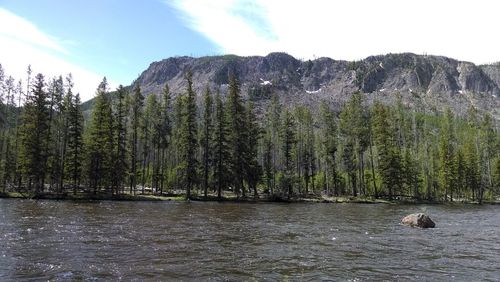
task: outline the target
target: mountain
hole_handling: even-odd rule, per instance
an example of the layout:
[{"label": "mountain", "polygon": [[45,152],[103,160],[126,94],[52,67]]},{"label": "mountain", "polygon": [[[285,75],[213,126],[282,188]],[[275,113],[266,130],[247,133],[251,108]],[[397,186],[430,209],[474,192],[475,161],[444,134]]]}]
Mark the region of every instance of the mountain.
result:
[{"label": "mountain", "polygon": [[185,92],[186,85],[184,74],[186,70],[192,70],[195,89],[200,97],[207,84],[212,89],[219,89],[223,94],[227,91],[228,73],[235,73],[241,82],[243,96],[255,101],[258,108],[262,109],[270,99],[272,93],[276,93],[285,105],[303,104],[315,107],[323,100],[334,106],[340,106],[354,91],[360,91],[366,94],[367,100],[371,102],[378,100],[387,103],[394,102],[399,95],[404,104],[419,111],[441,111],[448,107],[461,116],[473,105],[481,112],[489,112],[500,121],[500,64],[480,65],[439,56],[418,55],[407,53],[372,56],[360,61],[346,61],[321,58],[305,61],[297,59],[285,53],[272,53],[264,57],[260,56],[243,57],[231,55],[194,58],[190,57],[175,57],[152,63],[134,82],[134,86],[138,84],[146,95],[153,93],[160,93],[166,82],[174,95]]}]

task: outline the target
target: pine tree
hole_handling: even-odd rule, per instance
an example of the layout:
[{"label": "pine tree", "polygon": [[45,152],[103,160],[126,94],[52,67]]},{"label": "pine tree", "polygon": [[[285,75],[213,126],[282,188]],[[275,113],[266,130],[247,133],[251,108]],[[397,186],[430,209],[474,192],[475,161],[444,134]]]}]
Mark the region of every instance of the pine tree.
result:
[{"label": "pine tree", "polygon": [[[147,99],[146,107],[145,112],[145,119],[148,119],[148,125],[149,129],[147,135],[149,136],[148,140],[145,140],[148,145],[143,148],[148,152],[146,155],[147,157],[145,162],[147,170],[146,174],[148,177],[152,176],[151,183],[153,190],[157,192],[159,184],[160,164],[160,151],[162,128],[162,113],[161,104],[158,100],[157,95],[150,95]],[[149,172],[150,166],[152,169],[152,175]]]},{"label": "pine tree", "polygon": [[[144,112],[140,124],[140,142],[142,145],[141,175],[142,177],[142,193],[144,194],[148,179],[150,174],[149,171],[151,160],[150,162],[152,147],[152,139],[154,132],[155,128],[155,124],[159,124],[159,104],[156,96],[154,94],[147,96]],[[155,137],[159,137],[159,133],[157,133]],[[160,140],[155,140],[158,142]]]},{"label": "pine tree", "polygon": [[480,171],[479,166],[479,161],[478,152],[476,146],[473,141],[469,139],[464,145],[463,153],[464,155],[464,165],[465,177],[464,175],[465,186],[471,189],[471,196],[472,200],[480,199],[481,181]]},{"label": "pine tree", "polygon": [[95,103],[88,129],[87,128],[85,141],[86,161],[86,170],[89,182],[89,188],[93,189],[94,195],[101,187],[110,188],[112,184],[113,164],[113,119],[112,110],[108,95],[107,84],[105,77],[98,87],[95,99]]},{"label": "pine tree", "polygon": [[167,167],[166,152],[171,144],[171,139],[172,127],[170,114],[171,102],[170,90],[169,89],[168,84],[165,84],[163,91],[162,97],[161,114],[160,112],[161,122],[160,140],[159,144],[161,152],[160,161],[160,194],[163,193],[164,184],[165,178],[165,172],[167,171]]},{"label": "pine tree", "polygon": [[67,121],[68,128],[67,129],[67,150],[65,154],[65,164],[64,168],[66,172],[65,175],[72,185],[73,193],[76,194],[77,188],[80,186],[83,164],[82,160],[84,155],[83,150],[83,139],[84,119],[81,110],[81,103],[79,95],[77,93],[74,97],[69,90],[66,96],[68,100]]},{"label": "pine tree", "polygon": [[117,96],[116,101],[114,115],[115,124],[114,125],[114,164],[113,185],[116,195],[124,187],[124,183],[128,169],[127,154],[127,107],[126,103],[128,92],[121,84],[116,91]]},{"label": "pine tree", "polygon": [[394,192],[398,191],[401,186],[401,176],[402,174],[401,159],[397,146],[391,133],[391,125],[389,115],[389,109],[385,106],[377,102],[374,107],[374,117],[373,122],[374,140],[377,147],[378,155],[378,168],[382,181],[383,187],[387,188],[388,195],[391,200],[394,196]]},{"label": "pine tree", "polygon": [[485,182],[489,187],[493,187],[493,178],[492,161],[496,153],[499,149],[497,146],[495,128],[492,117],[488,112],[484,116],[483,121],[481,125],[481,138],[482,156],[484,167],[484,174]]},{"label": "pine tree", "polygon": [[229,128],[229,132],[228,136],[230,155],[231,157],[230,166],[232,174],[232,184],[238,197],[239,197],[242,192],[242,197],[246,197],[245,188],[243,184],[244,174],[245,170],[244,165],[245,160],[243,152],[247,150],[245,146],[246,145],[245,134],[245,111],[241,100],[240,91],[240,85],[235,76],[231,76],[229,79],[229,96],[226,104],[227,110],[226,110]]},{"label": "pine tree", "polygon": [[[323,102],[320,107],[321,127],[321,140],[322,150],[325,157],[328,168],[328,173],[332,179],[333,189],[333,193],[338,197],[340,193],[339,189],[338,170],[337,172],[336,156],[338,143],[337,130],[337,126],[334,113],[331,110],[326,103]],[[329,194],[329,189],[327,189],[327,194]]]},{"label": "pine tree", "polygon": [[494,179],[496,184],[497,194],[500,189],[500,156],[497,156],[496,160],[494,164]]},{"label": "pine tree", "polygon": [[33,88],[24,106],[24,110],[20,137],[21,141],[19,162],[21,167],[22,174],[27,178],[29,190],[34,183],[36,193],[42,192],[44,188],[43,183],[46,173],[47,156],[45,153],[47,138],[49,131],[48,121],[49,115],[49,110],[48,95],[45,89],[46,85],[42,74],[38,74],[35,78]]},{"label": "pine tree", "polygon": [[246,115],[245,128],[246,142],[244,155],[245,161],[245,178],[250,190],[253,190],[254,198],[258,198],[257,185],[260,180],[262,173],[261,167],[258,162],[258,145],[261,133],[254,110],[252,102],[248,100],[246,110]]},{"label": "pine tree", "polygon": [[212,167],[212,158],[213,160],[212,151],[213,146],[212,142],[213,138],[212,136],[213,132],[213,103],[209,87],[207,85],[204,95],[204,110],[203,114],[202,137],[202,143],[203,173],[203,184],[204,196],[206,199],[208,192],[210,168]]},{"label": "pine tree", "polygon": [[370,143],[369,114],[364,105],[363,104],[363,97],[361,93],[355,92],[345,106],[340,115],[340,132],[344,138],[345,144],[343,155],[344,165],[347,171],[352,187],[352,192],[353,196],[357,196],[358,191],[363,194],[365,194],[364,164],[364,154]]},{"label": "pine tree", "polygon": [[266,165],[266,178],[269,183],[270,187],[269,186],[271,195],[274,195],[275,191],[276,183],[276,176],[278,168],[280,152],[279,140],[280,136],[281,124],[281,114],[282,112],[278,97],[276,94],[272,95],[270,104],[267,109],[266,115],[265,126],[266,133],[267,143],[265,147],[269,155],[269,161]]},{"label": "pine tree", "polygon": [[264,173],[264,177],[266,181],[267,191],[272,195],[274,194],[273,187],[274,177],[273,154],[273,146],[271,134],[268,132],[266,132],[262,140],[262,151],[263,149],[262,157],[263,169]]},{"label": "pine tree", "polygon": [[144,97],[139,86],[134,87],[134,93],[131,99],[131,111],[130,115],[131,131],[131,136],[129,145],[130,159],[130,193],[136,193],[137,177],[138,150],[139,142],[139,133],[141,120],[143,115]]},{"label": "pine tree", "polygon": [[452,194],[452,190],[455,185],[456,174],[455,176],[455,154],[454,150],[453,115],[448,108],[445,115],[444,123],[441,130],[439,145],[440,161],[440,179],[441,185],[444,190],[444,201],[448,201],[448,195]]},{"label": "pine tree", "polygon": [[227,120],[225,114],[225,108],[219,92],[217,92],[215,99],[214,133],[213,137],[214,165],[214,179],[218,197],[220,200],[222,197],[222,191],[229,183],[230,172],[229,167],[230,157],[228,135],[229,136]]},{"label": "pine tree", "polygon": [[192,75],[189,71],[186,75],[187,87],[187,92],[185,96],[185,101],[182,116],[182,126],[180,136],[180,151],[182,152],[180,165],[183,177],[183,185],[186,190],[186,199],[190,199],[192,190],[197,183],[197,170],[198,162],[196,158],[197,142],[197,122],[196,115],[197,111],[196,106],[196,95],[193,89]]},{"label": "pine tree", "polygon": [[58,186],[57,191],[62,192],[63,176],[63,166],[62,162],[64,157],[64,137],[66,129],[64,122],[65,112],[65,106],[63,102],[64,96],[64,83],[62,78],[60,75],[58,78],[54,78],[49,85],[49,95],[50,99],[49,108],[49,117],[48,119],[49,133],[47,137],[46,148],[45,147],[48,162],[47,164],[47,168],[50,179],[50,190],[55,183]]},{"label": "pine tree", "polygon": [[296,137],[296,126],[295,121],[293,117],[287,108],[283,113],[281,132],[283,159],[284,176],[283,177],[281,186],[288,199],[292,196],[293,192],[293,171],[294,165],[293,152],[297,142]]}]

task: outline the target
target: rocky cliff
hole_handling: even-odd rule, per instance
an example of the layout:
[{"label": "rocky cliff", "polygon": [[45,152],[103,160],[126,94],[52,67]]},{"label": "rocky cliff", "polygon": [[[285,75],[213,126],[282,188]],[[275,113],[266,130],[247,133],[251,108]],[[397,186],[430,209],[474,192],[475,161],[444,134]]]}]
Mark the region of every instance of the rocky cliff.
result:
[{"label": "rocky cliff", "polygon": [[465,114],[471,105],[483,112],[490,112],[498,121],[500,117],[500,64],[478,66],[472,63],[459,61],[445,57],[416,55],[408,53],[372,56],[360,61],[352,62],[321,58],[305,61],[299,60],[285,53],[272,53],[266,56],[242,57],[231,55],[195,58],[189,57],[175,57],[152,63],[138,78],[133,84],[139,84],[145,94],[159,93],[167,82],[173,94],[184,93],[186,84],[184,74],[186,70],[192,70],[195,87],[199,96],[207,85],[214,90],[219,89],[223,95],[227,91],[228,74],[233,73],[237,75],[242,86],[242,93],[244,97],[254,100],[259,108],[263,108],[273,93],[277,94],[282,102],[288,105],[295,104],[303,104],[315,107],[323,100],[337,107],[345,102],[354,91],[364,92],[369,102],[379,100],[386,103],[391,103],[400,95],[404,104],[420,111],[441,111],[448,107],[458,114]]}]

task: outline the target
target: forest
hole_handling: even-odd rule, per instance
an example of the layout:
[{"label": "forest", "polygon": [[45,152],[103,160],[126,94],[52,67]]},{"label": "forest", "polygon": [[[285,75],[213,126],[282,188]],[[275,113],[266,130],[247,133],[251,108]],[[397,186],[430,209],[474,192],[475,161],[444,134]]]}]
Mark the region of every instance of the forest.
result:
[{"label": "forest", "polygon": [[167,84],[161,94],[144,96],[139,87],[118,87],[115,92],[110,90],[105,78],[97,87],[94,103],[89,116],[84,118],[79,93],[74,94],[72,76],[48,78],[41,74],[33,75],[29,67],[24,84],[7,75],[0,66],[0,193],[19,193],[33,197],[45,193],[90,195],[94,194],[117,195],[127,194],[182,195],[187,199],[223,199],[227,197],[284,200],[319,197],[360,197],[415,201],[474,201],[497,200],[500,195],[500,135],[497,128],[498,123],[489,113],[481,113],[471,106],[467,116],[457,116],[450,110],[439,112],[417,112],[405,106],[400,100],[392,105],[366,102],[362,93],[354,93],[340,109],[333,109],[323,101],[318,108],[280,104],[278,96],[272,95],[265,109],[257,111],[252,102],[244,100],[237,77],[230,76],[227,94],[207,87],[198,102],[190,72],[185,73],[186,88],[184,93],[171,93]]}]

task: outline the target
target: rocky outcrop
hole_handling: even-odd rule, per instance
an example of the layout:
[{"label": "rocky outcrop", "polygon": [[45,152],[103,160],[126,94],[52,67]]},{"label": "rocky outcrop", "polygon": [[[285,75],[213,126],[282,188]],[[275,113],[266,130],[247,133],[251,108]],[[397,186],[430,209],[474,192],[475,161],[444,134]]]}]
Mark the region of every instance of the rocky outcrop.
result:
[{"label": "rocky outcrop", "polygon": [[186,85],[184,77],[185,71],[190,70],[193,74],[194,87],[200,97],[206,86],[220,90],[223,96],[227,91],[228,74],[236,74],[240,80],[243,97],[254,101],[257,110],[265,108],[273,94],[277,94],[282,103],[286,105],[300,104],[315,107],[324,101],[335,107],[343,104],[353,92],[360,91],[366,94],[368,102],[379,101],[385,103],[393,103],[400,96],[403,104],[416,110],[428,112],[443,111],[447,108],[460,115],[465,115],[472,105],[482,112],[488,112],[500,121],[500,68],[498,64],[478,66],[470,63],[439,56],[416,55],[409,53],[372,56],[360,61],[352,62],[322,58],[304,61],[295,58],[285,53],[272,53],[264,57],[260,56],[243,57],[232,55],[203,57],[199,58],[183,57],[170,58],[154,63],[138,77],[134,84],[140,85],[145,95],[159,93],[167,82],[173,95],[185,92]]},{"label": "rocky outcrop", "polygon": [[407,225],[412,227],[429,228],[434,228],[436,224],[432,221],[430,217],[422,213],[414,213],[416,214],[411,214],[404,217],[401,221],[402,224]]}]

